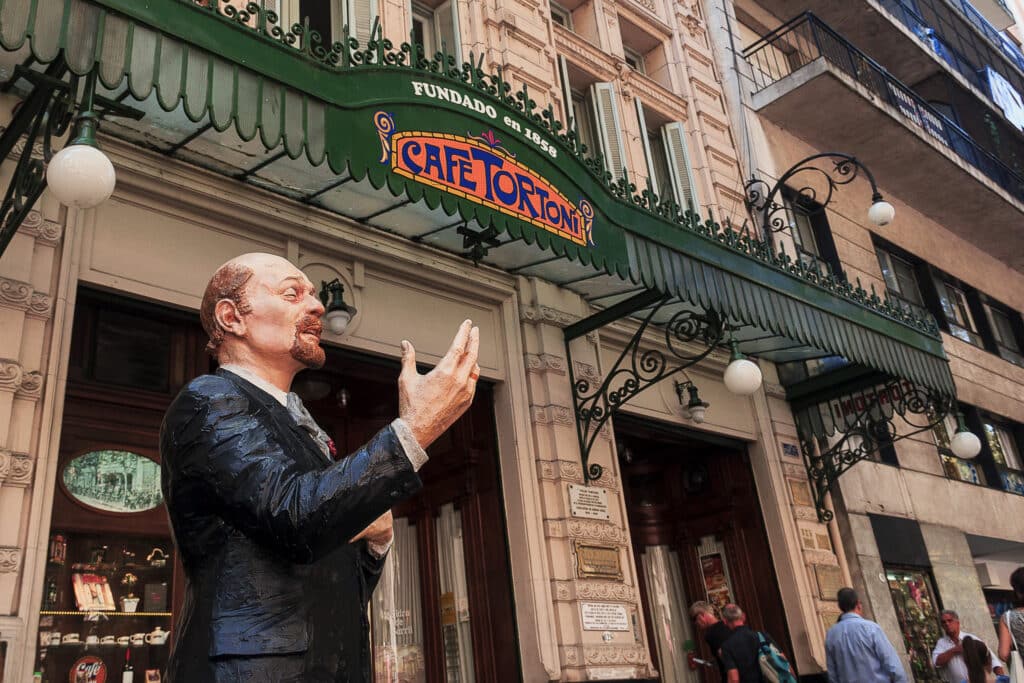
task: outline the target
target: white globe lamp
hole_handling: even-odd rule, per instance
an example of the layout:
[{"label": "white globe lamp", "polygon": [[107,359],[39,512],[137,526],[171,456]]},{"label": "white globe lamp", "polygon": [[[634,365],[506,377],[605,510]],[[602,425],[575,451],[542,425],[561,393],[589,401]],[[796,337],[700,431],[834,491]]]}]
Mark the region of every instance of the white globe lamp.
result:
[{"label": "white globe lamp", "polygon": [[749,360],[739,351],[737,343],[734,339],[731,343],[732,349],[731,360],[725,371],[723,379],[727,389],[734,394],[745,396],[755,393],[760,387],[762,383],[762,374],[757,364]]},{"label": "white globe lamp", "polygon": [[95,207],[109,198],[113,192],[116,181],[116,174],[110,159],[97,147],[92,144],[75,142],[70,144],[58,152],[49,162],[46,172],[47,185],[59,201],[66,206],[84,209]]},{"label": "white globe lamp", "polygon": [[981,442],[978,436],[967,429],[964,423],[964,418],[962,413],[957,413],[957,430],[950,442],[950,447],[954,455],[961,459],[969,460],[974,458],[981,452]]},{"label": "white globe lamp", "polygon": [[881,227],[890,224],[895,216],[895,208],[888,202],[883,199],[881,195],[876,193],[872,198],[873,202],[868,211],[868,218],[876,226]]}]

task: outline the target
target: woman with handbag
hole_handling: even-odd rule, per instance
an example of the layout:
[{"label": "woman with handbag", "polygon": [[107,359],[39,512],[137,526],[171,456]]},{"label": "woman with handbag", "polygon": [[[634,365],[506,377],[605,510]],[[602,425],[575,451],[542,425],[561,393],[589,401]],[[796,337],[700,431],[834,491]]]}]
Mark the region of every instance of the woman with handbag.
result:
[{"label": "woman with handbag", "polygon": [[1013,593],[1013,609],[1007,610],[1000,619],[999,628],[999,657],[1006,662],[1012,683],[1024,683],[1024,665],[1021,658],[1021,653],[1024,648],[1024,567],[1020,567],[1011,574],[1010,582]]}]

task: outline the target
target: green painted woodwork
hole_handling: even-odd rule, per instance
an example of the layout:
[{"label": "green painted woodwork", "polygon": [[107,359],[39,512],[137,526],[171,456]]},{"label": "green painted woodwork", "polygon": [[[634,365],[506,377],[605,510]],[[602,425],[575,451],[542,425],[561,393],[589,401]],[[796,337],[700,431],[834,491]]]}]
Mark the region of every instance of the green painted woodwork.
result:
[{"label": "green painted woodwork", "polygon": [[[525,89],[515,92],[503,78],[441,54],[425,58],[416,47],[377,39],[363,49],[351,37],[327,46],[303,26],[281,31],[272,12],[244,13],[210,0],[201,5],[187,0],[0,0],[0,45],[8,51],[29,49],[40,63],[50,63],[63,53],[71,71],[82,75],[96,68],[101,84],[112,90],[127,86],[133,98],[142,101],[154,94],[164,111],[181,108],[191,121],[209,123],[220,132],[232,126],[243,140],[258,138],[267,151],[282,147],[293,160],[304,156],[312,166],[327,163],[333,172],[368,180],[376,188],[481,224],[574,261],[726,316],[733,324],[753,324],[806,345],[952,395],[955,390],[933,318],[915,316],[829,274],[812,270],[750,237],[689,212],[604,172],[601,158],[589,158],[573,133],[564,133],[552,110],[538,111]],[[396,132],[424,131],[470,138],[492,133],[517,161],[558,189],[572,204],[586,198],[594,209],[592,245],[578,244],[511,214],[396,173],[381,158],[383,141],[374,122],[379,112],[390,114]],[[471,101],[470,107],[425,96],[429,88],[444,88],[450,99]]]}]

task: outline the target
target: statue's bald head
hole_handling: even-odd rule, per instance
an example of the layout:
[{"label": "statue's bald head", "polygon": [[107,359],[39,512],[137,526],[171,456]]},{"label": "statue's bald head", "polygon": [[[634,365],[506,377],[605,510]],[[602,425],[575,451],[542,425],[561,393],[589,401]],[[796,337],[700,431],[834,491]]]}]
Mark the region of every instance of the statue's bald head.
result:
[{"label": "statue's bald head", "polygon": [[215,310],[218,302],[225,299],[234,302],[240,314],[247,314],[251,309],[246,294],[246,286],[257,270],[283,262],[288,263],[285,259],[275,255],[255,252],[239,255],[220,266],[212,276],[205,290],[200,309],[200,321],[209,338],[205,350],[216,358],[225,336],[224,330],[217,320]]}]

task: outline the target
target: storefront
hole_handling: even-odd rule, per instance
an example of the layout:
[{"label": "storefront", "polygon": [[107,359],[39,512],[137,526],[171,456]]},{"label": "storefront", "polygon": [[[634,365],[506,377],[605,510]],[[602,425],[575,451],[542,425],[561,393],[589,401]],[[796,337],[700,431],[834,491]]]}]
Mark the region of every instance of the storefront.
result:
[{"label": "storefront", "polygon": [[[52,271],[58,294],[48,339],[50,392],[22,429],[37,429],[39,460],[22,591],[21,677],[34,662],[50,681],[98,663],[114,674],[130,659],[137,672],[162,668],[183,586],[153,476],[160,416],[178,386],[210,368],[194,318],[205,277],[229,257],[255,249],[284,255],[318,283],[338,279],[358,313],[343,334],[325,334],[330,359],[324,371],[300,377],[296,385],[325,429],[351,449],[392,417],[399,341],[411,337],[425,365],[441,357],[456,323],[469,316],[481,327],[483,387],[471,412],[432,450],[424,494],[397,509],[394,560],[374,600],[372,631],[376,675],[417,681],[638,679],[691,680],[685,652],[703,652],[684,609],[690,600],[742,601],[754,623],[768,630],[810,668],[823,617],[801,602],[807,590],[796,525],[779,515],[783,472],[804,467],[797,444],[816,453],[837,428],[816,418],[775,432],[787,394],[768,365],[842,355],[857,381],[829,388],[804,385],[801,405],[818,410],[845,393],[897,378],[944,406],[954,390],[934,325],[772,250],[771,245],[608,178],[554,119],[497,74],[375,40],[364,48],[298,49],[275,33],[265,12],[240,17],[216,3],[169,2],[156,7],[119,0],[22,0],[5,22],[3,65],[24,64],[141,111],[139,120],[113,116],[102,124],[104,148],[115,158],[120,180],[114,197],[93,210],[63,214],[43,200],[40,219],[64,224],[66,237]],[[728,392],[721,373],[746,353],[764,360],[773,400]],[[664,380],[688,369],[720,415],[689,432],[679,430],[685,397]],[[632,421],[609,422],[627,402],[653,386]],[[37,92],[51,82],[19,76],[17,93]]]}]

